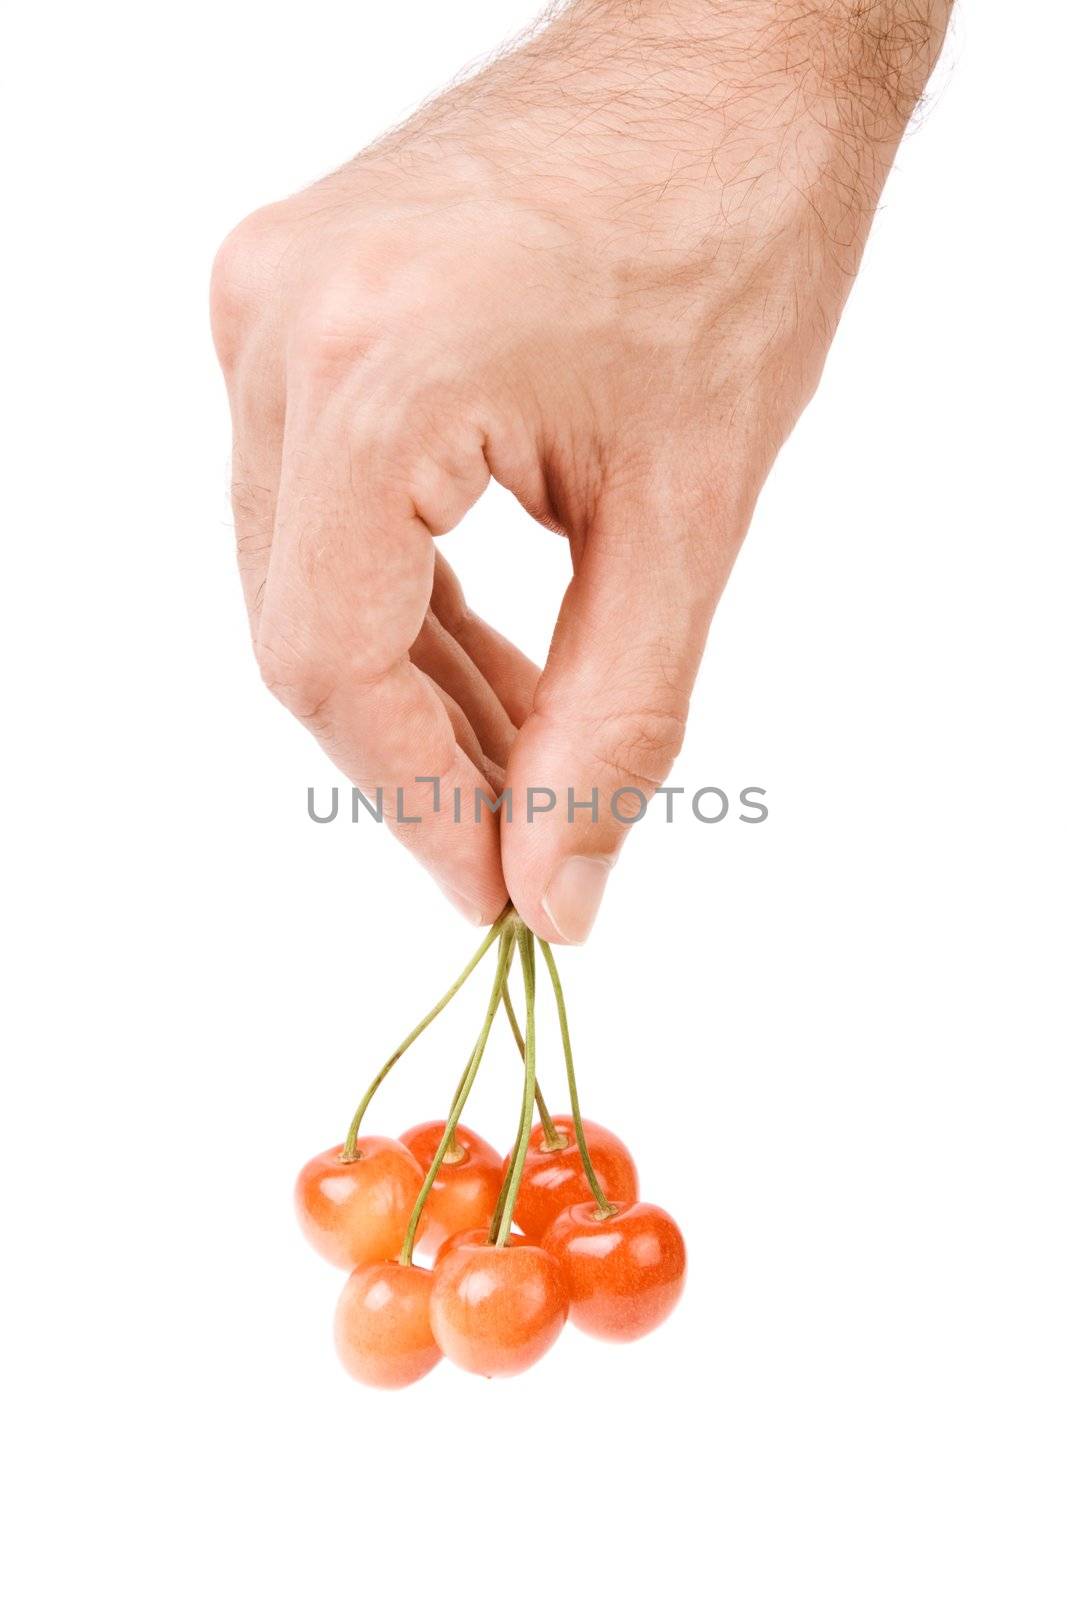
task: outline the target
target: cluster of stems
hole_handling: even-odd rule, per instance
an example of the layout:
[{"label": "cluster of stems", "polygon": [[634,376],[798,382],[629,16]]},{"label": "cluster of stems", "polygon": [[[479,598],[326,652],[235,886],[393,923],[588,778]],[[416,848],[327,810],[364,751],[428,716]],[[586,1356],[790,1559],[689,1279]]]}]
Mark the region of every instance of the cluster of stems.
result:
[{"label": "cluster of stems", "polygon": [[[537,940],[510,905],[492,926],[470,960],[445,993],[398,1046],[372,1079],[352,1119],[341,1159],[349,1163],[360,1159],[359,1133],[366,1112],[376,1092],[402,1056],[452,1000],[494,945],[498,946],[495,973],[482,1026],[454,1094],[441,1139],[415,1203],[399,1259],[410,1265],[421,1215],[442,1165],[461,1158],[455,1142],[456,1130],[483,1059],[496,1014],[503,1005],[523,1064],[523,1095],[518,1131],[488,1234],[489,1244],[507,1245],[532,1132],[535,1108],[540,1122],[544,1149],[561,1149],[569,1142],[551,1120],[536,1074],[536,950],[539,946],[555,997],[568,1084],[575,1139],[589,1187],[601,1218],[612,1214],[613,1209],[603,1193],[590,1159],[579,1103],[570,1033],[561,982],[552,949],[543,940]],[[519,955],[525,1003],[525,1028],[520,1026],[507,984],[516,949]]]}]

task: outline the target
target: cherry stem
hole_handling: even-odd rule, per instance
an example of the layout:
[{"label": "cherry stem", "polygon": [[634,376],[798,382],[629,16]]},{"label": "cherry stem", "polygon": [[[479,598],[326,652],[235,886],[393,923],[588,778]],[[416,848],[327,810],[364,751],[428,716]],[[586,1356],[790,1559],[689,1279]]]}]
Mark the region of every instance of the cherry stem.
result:
[{"label": "cherry stem", "polygon": [[[566,1138],[558,1132],[550,1115],[539,1084],[535,1080],[535,1101],[539,1119],[545,1138],[546,1149],[558,1149],[564,1147],[567,1142]],[[525,1042],[515,1012],[506,979],[503,989],[503,1003],[521,1059],[525,1062]]]},{"label": "cherry stem", "polygon": [[401,1043],[375,1076],[359,1104],[351,1123],[341,1158],[344,1163],[361,1159],[358,1144],[359,1129],[367,1109],[376,1092],[397,1062],[414,1042],[447,1005],[467,980],[490,948],[515,916],[510,904],[489,930],[481,944],[467,965],[443,996]]},{"label": "cherry stem", "polygon": [[615,1214],[617,1208],[607,1200],[596,1176],[588,1150],[578,1096],[571,1040],[562,986],[551,947],[539,938],[538,942],[549,973],[556,1000],[570,1099],[575,1136],[588,1185],[598,1208],[598,1217],[602,1219]]},{"label": "cherry stem", "polygon": [[[511,1153],[506,1165],[503,1179],[487,1234],[487,1243],[499,1242],[499,1227],[513,1169],[514,1155],[521,1137],[525,1110],[525,1094],[520,1110],[519,1123]],[[525,1045],[523,1058],[525,1062]]]},{"label": "cherry stem", "polygon": [[403,1266],[411,1265],[416,1235],[423,1210],[451,1144],[461,1113],[472,1088],[483,1057],[494,1019],[500,1004],[501,992],[512,958],[516,936],[509,925],[504,931],[500,943],[496,973],[484,1021],[448,1118],[438,1148],[427,1172],[413,1208],[398,1261]]},{"label": "cherry stem", "polygon": [[[502,988],[502,1000],[521,1059],[525,1063],[525,1045],[510,994],[506,975]],[[568,1141],[555,1129],[538,1085],[535,1090],[535,1099],[547,1139],[554,1142],[553,1147],[562,1147]],[[466,1068],[461,1076],[452,1100],[450,1110],[454,1108],[461,1093],[466,1074]],[[506,1177],[498,1200],[495,1216],[499,1214],[502,1204],[503,1189],[506,1185]],[[456,1150],[457,1142],[454,1134],[450,1154]]]},{"label": "cherry stem", "polygon": [[489,1236],[489,1242],[497,1246],[506,1246],[510,1237],[511,1226],[531,1136],[536,1083],[535,986],[535,948],[532,933],[521,923],[517,936],[523,973],[526,1004],[525,1050],[524,1055],[525,1068],[522,1113],[518,1138],[509,1164],[499,1216],[495,1217]]}]

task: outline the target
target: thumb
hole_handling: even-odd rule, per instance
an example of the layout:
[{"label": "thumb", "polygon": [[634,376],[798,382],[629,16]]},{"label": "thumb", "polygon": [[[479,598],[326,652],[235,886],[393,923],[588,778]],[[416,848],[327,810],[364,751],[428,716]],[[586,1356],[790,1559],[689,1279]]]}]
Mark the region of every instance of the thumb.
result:
[{"label": "thumb", "polygon": [[711,525],[705,501],[702,527],[693,516],[669,516],[633,502],[614,508],[604,504],[582,547],[530,713],[514,743],[507,770],[512,813],[501,812],[504,874],[512,902],[537,935],[550,940],[580,944],[592,927],[610,871],[630,827],[665,778],[682,744],[691,691],[716,603],[739,543]]}]

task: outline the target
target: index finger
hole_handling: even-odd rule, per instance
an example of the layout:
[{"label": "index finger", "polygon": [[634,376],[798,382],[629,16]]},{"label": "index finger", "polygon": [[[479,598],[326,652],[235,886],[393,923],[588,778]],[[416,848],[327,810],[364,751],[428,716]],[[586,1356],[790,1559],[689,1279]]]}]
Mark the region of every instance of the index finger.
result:
[{"label": "index finger", "polygon": [[458,744],[447,710],[428,679],[412,663],[408,654],[426,615],[433,585],[434,549],[431,530],[405,484],[408,475],[383,452],[380,439],[354,425],[340,395],[317,408],[291,404],[287,415],[274,531],[257,638],[257,653],[267,686],[306,724],[338,767],[366,795],[383,790],[383,811],[393,831],[425,864],[451,899],[475,922],[492,923],[506,902],[496,815],[476,799],[477,790],[491,799],[484,778]]}]

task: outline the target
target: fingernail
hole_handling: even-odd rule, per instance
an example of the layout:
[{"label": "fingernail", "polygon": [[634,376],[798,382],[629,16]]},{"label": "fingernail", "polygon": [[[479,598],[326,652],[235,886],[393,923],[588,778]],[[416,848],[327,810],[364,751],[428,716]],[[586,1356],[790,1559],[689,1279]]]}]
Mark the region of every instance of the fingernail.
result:
[{"label": "fingernail", "polygon": [[476,905],[471,901],[446,885],[440,884],[443,892],[456,909],[474,926],[481,926],[486,920]]},{"label": "fingernail", "polygon": [[558,868],[542,901],[542,908],[561,938],[571,944],[584,943],[591,929],[602,899],[611,865],[609,861],[601,857],[574,856],[565,860]]}]

